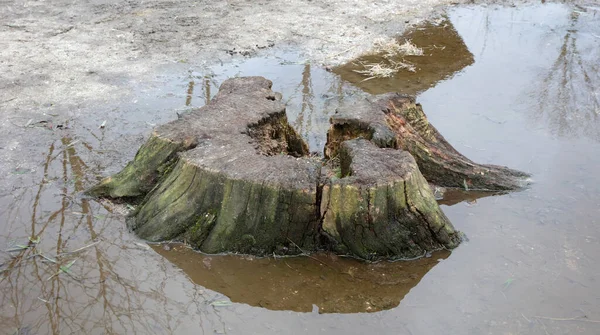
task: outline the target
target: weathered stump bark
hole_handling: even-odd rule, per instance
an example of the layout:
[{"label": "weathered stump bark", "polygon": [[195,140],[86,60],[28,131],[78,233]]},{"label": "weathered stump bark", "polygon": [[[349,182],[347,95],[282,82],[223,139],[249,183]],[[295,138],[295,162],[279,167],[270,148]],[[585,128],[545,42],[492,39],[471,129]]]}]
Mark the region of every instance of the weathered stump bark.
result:
[{"label": "weathered stump bark", "polygon": [[270,89],[271,82],[259,76],[226,81],[220,88],[220,92],[207,106],[186,114],[182,118],[157,128],[145,145],[141,147],[134,160],[120,173],[103,181],[88,191],[90,195],[114,197],[134,197],[147,194],[131,220],[131,227],[140,237],[152,241],[177,239],[184,240],[203,251],[213,253],[230,251],[263,254],[285,248],[291,241],[310,250],[314,249],[319,219],[317,200],[317,188],[321,167],[314,159],[297,159],[308,154],[307,146],[288,123],[284,106]]},{"label": "weathered stump bark", "polygon": [[323,187],[321,209],[323,216],[322,228],[342,251],[348,250],[353,254],[366,259],[378,258],[383,256],[392,257],[399,254],[411,257],[421,256],[424,252],[444,247],[452,248],[458,245],[460,238],[438,205],[427,182],[421,174],[413,157],[406,151],[379,148],[369,141],[362,139],[343,141],[339,151],[341,178],[330,179]]},{"label": "weathered stump bark", "polygon": [[342,142],[349,139],[360,137],[370,140],[378,146],[384,148],[395,148],[410,152],[415,159],[421,172],[428,182],[445,187],[464,188],[472,190],[500,191],[521,189],[527,186],[529,182],[529,174],[502,166],[478,164],[468,159],[453,148],[427,119],[420,104],[416,104],[413,97],[393,93],[377,96],[338,110],[336,114],[331,119],[332,126],[328,134],[328,141],[325,151],[326,156],[335,157]]},{"label": "weathered stump bark", "polygon": [[[271,82],[261,77],[229,79],[223,83],[217,96],[207,105],[156,129],[131,162],[119,173],[102,181],[87,192],[93,196],[141,199],[128,224],[139,236],[151,241],[182,240],[206,253],[239,252],[258,254],[293,254],[327,248],[367,259],[384,258],[411,258],[442,247],[453,248],[460,242],[459,235],[439,208],[418,164],[424,163],[423,169],[433,181],[448,186],[461,185],[466,176],[473,186],[495,174],[513,171],[503,168],[476,165],[458,154],[426,121],[419,106],[410,99],[396,96],[365,105],[334,117],[329,135],[328,154],[339,156],[340,174],[331,173],[321,160],[309,156],[307,145],[288,123],[280,95],[271,91]],[[508,189],[516,184],[495,182]],[[365,138],[352,140],[361,135]]]}]

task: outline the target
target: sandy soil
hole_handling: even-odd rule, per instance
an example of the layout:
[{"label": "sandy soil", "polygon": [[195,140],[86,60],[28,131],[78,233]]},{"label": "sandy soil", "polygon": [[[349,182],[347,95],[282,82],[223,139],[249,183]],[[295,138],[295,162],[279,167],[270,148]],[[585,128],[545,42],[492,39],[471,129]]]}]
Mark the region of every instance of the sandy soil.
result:
[{"label": "sandy soil", "polygon": [[134,1],[1,1],[2,20],[0,28],[0,103],[4,114],[49,103],[66,106],[76,105],[125,93],[129,84],[144,80],[144,76],[153,73],[159,66],[176,62],[198,65],[226,62],[234,58],[266,53],[273,48],[295,47],[305,53],[308,60],[326,64],[338,63],[365,51],[376,37],[395,35],[403,31],[407,24],[413,24],[439,11],[441,6],[457,2],[449,0],[372,1],[354,0],[332,2],[324,0],[302,1],[176,1],[154,0],[140,2]]},{"label": "sandy soil", "polygon": [[[0,144],[6,164],[0,168],[4,172],[14,166],[28,165],[30,161],[23,160],[23,152],[35,144],[33,138],[22,138],[23,126],[28,123],[52,119],[53,123],[77,122],[78,118],[100,118],[97,122],[114,117],[103,106],[122,106],[124,101],[145,100],[143,96],[136,96],[136,88],[150,81],[159,73],[165,73],[165,67],[174,66],[194,68],[226,63],[241,58],[275,53],[287,48],[302,52],[306,60],[318,64],[337,64],[366,51],[376,37],[397,35],[407,27],[437,13],[452,0],[369,1],[353,0],[332,2],[327,0],[255,1],[170,1],[166,0],[132,1],[97,0],[81,1],[56,0],[52,1],[0,1],[0,140]],[[37,137],[37,143],[47,142]]]}]

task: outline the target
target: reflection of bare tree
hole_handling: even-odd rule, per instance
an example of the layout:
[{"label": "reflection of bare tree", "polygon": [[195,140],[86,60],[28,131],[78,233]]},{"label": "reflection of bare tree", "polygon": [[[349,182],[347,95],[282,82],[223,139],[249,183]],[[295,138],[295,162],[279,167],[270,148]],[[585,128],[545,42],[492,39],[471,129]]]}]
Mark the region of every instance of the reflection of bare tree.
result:
[{"label": "reflection of bare tree", "polygon": [[553,132],[559,136],[584,136],[600,141],[600,67],[598,61],[600,54],[593,34],[585,33],[585,29],[591,29],[592,24],[580,19],[582,15],[588,15],[585,8],[575,8],[570,15],[570,26],[565,33],[560,51],[550,70],[543,79],[535,116],[547,119]]},{"label": "reflection of bare tree", "polygon": [[192,80],[190,80],[188,84],[187,94],[186,99],[185,105],[190,107],[192,99],[193,95],[193,91],[195,82]]},{"label": "reflection of bare tree", "polygon": [[311,68],[309,63],[306,63],[303,69],[302,74],[302,78],[300,86],[302,87],[302,100],[300,112],[296,120],[295,125],[296,130],[306,139],[308,137],[311,130],[312,118],[314,111],[314,104],[313,106],[314,95],[312,87],[311,74]]},{"label": "reflection of bare tree", "polygon": [[205,104],[207,104],[210,102],[211,98],[211,83],[210,79],[206,77],[204,80],[204,90],[205,100]]},{"label": "reflection of bare tree", "polygon": [[288,101],[286,101],[288,114],[296,131],[308,142],[311,151],[316,152],[322,152],[326,139],[326,134],[329,128],[329,117],[334,113],[336,108],[345,100],[346,101],[357,93],[358,89],[352,88],[347,85],[343,79],[336,75],[330,73],[321,68],[310,66],[312,65],[307,63],[300,67],[301,73],[300,83],[290,92]]},{"label": "reflection of bare tree", "polygon": [[[176,333],[182,318],[189,318],[188,311],[192,308],[198,316],[192,318],[202,330],[202,311],[206,309],[205,300],[195,288],[171,298],[167,283],[172,279],[164,262],[151,262],[150,251],[134,243],[124,229],[120,220],[114,220],[111,208],[78,196],[86,183],[87,166],[77,153],[75,143],[68,137],[63,137],[58,148],[55,143],[51,144],[44,160],[43,173],[35,190],[25,189],[17,202],[0,211],[0,216],[9,229],[1,236],[7,240],[14,239],[22,244],[30,235],[34,241],[39,237],[40,243],[30,243],[19,250],[7,254],[0,280],[0,327],[9,333],[50,334],[75,334],[88,333],[117,334],[130,333],[167,334]],[[140,259],[154,265],[149,270],[140,265]],[[30,218],[29,224],[23,225],[23,218]],[[66,252],[88,246],[76,252]],[[156,268],[157,263],[164,268]]]},{"label": "reflection of bare tree", "polygon": [[198,77],[194,77],[190,76],[189,81],[187,86],[186,95],[185,106],[188,107],[192,106],[192,102],[194,95],[194,90],[196,83],[195,79],[201,80],[201,84],[202,94],[204,99],[204,103],[207,104],[211,101],[211,85],[219,86],[208,76]]}]

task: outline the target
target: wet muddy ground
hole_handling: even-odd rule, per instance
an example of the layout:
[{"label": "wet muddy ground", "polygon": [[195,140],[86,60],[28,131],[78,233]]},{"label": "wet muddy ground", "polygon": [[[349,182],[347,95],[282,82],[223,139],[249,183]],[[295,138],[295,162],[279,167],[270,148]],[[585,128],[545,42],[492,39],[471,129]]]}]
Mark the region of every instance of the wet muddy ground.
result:
[{"label": "wet muddy ground", "polygon": [[[419,36],[410,37],[427,52],[442,50],[434,34],[454,34],[457,62],[442,54],[450,63],[443,71],[426,70],[427,60],[411,59],[422,68],[422,73],[400,73],[400,79],[364,81],[352,71],[328,71],[309,61],[297,51],[278,49],[266,56],[206,66],[181,61],[164,66],[149,80],[125,84],[137,87],[135,92],[114,97],[82,114],[86,104],[60,108],[51,96],[32,110],[2,115],[0,206],[0,277],[0,332],[10,334],[184,334],[347,333],[418,334],[596,334],[600,332],[600,266],[595,258],[600,252],[600,155],[600,5],[545,4],[514,7],[481,6],[452,8]],[[180,245],[150,247],[126,230],[124,215],[129,208],[82,197],[80,192],[103,176],[117,172],[133,156],[153,126],[176,118],[178,114],[207,102],[225,78],[237,75],[262,75],[274,81],[274,87],[288,103],[288,118],[317,152],[324,143],[328,117],[342,100],[359,98],[365,93],[407,89],[416,94],[432,124],[461,152],[477,162],[505,165],[532,173],[535,184],[527,191],[483,198],[459,195],[441,202],[445,214],[469,239],[450,254],[437,255],[414,262],[367,264],[325,255],[300,258],[255,259],[251,257],[198,255]]]}]

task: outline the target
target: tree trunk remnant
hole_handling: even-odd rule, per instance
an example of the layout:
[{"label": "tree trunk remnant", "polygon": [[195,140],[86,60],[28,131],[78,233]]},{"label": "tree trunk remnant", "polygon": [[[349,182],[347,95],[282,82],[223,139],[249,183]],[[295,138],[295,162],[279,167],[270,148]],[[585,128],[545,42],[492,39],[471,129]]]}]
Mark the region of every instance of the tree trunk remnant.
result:
[{"label": "tree trunk remnant", "polygon": [[341,144],[339,155],[341,178],[331,178],[323,186],[321,209],[323,216],[322,229],[335,243],[342,253],[347,251],[364,259],[375,259],[381,257],[392,257],[399,254],[409,257],[422,256],[425,252],[442,248],[454,248],[459,244],[460,237],[439,207],[427,182],[421,174],[413,157],[406,151],[378,147],[368,140],[363,139],[347,140]]},{"label": "tree trunk remnant", "polygon": [[349,139],[360,137],[370,140],[381,148],[395,148],[409,152],[415,159],[423,176],[431,183],[437,186],[490,191],[506,191],[524,189],[529,183],[529,174],[502,166],[477,164],[464,156],[454,149],[428,120],[420,104],[415,103],[414,97],[394,93],[377,96],[346,107],[340,108],[331,119],[331,126],[325,151],[326,157],[335,157],[342,142]]},{"label": "tree trunk remnant", "polygon": [[288,245],[291,241],[312,251],[318,224],[317,187],[321,166],[313,159],[297,159],[308,154],[308,147],[288,123],[284,106],[270,89],[272,82],[260,77],[230,79],[222,85],[218,94],[207,106],[186,114],[179,119],[155,129],[151,137],[122,172],[106,179],[88,191],[89,195],[115,197],[132,197],[146,195],[130,222],[130,226],[140,237],[152,241],[180,239],[207,253],[240,252],[260,254],[269,253]]},{"label": "tree trunk remnant", "polygon": [[438,206],[427,180],[447,186],[462,186],[463,179],[477,186],[500,186],[509,189],[514,185],[496,175],[513,171],[505,168],[475,165],[459,154],[427,123],[420,107],[407,97],[391,96],[350,109],[333,117],[326,152],[339,158],[340,167],[337,174],[319,159],[309,155],[308,146],[288,123],[281,95],[271,90],[272,82],[259,76],[229,79],[221,85],[218,95],[206,105],[154,130],[150,138],[139,150],[134,159],[119,173],[102,181],[87,191],[92,197],[135,198],[141,201],[127,223],[140,237],[152,241],[181,240],[206,253],[239,252],[259,255],[274,254],[296,254],[324,249],[328,249],[370,260],[380,258],[395,259],[416,257],[440,248],[454,248],[460,243],[460,236]]}]

